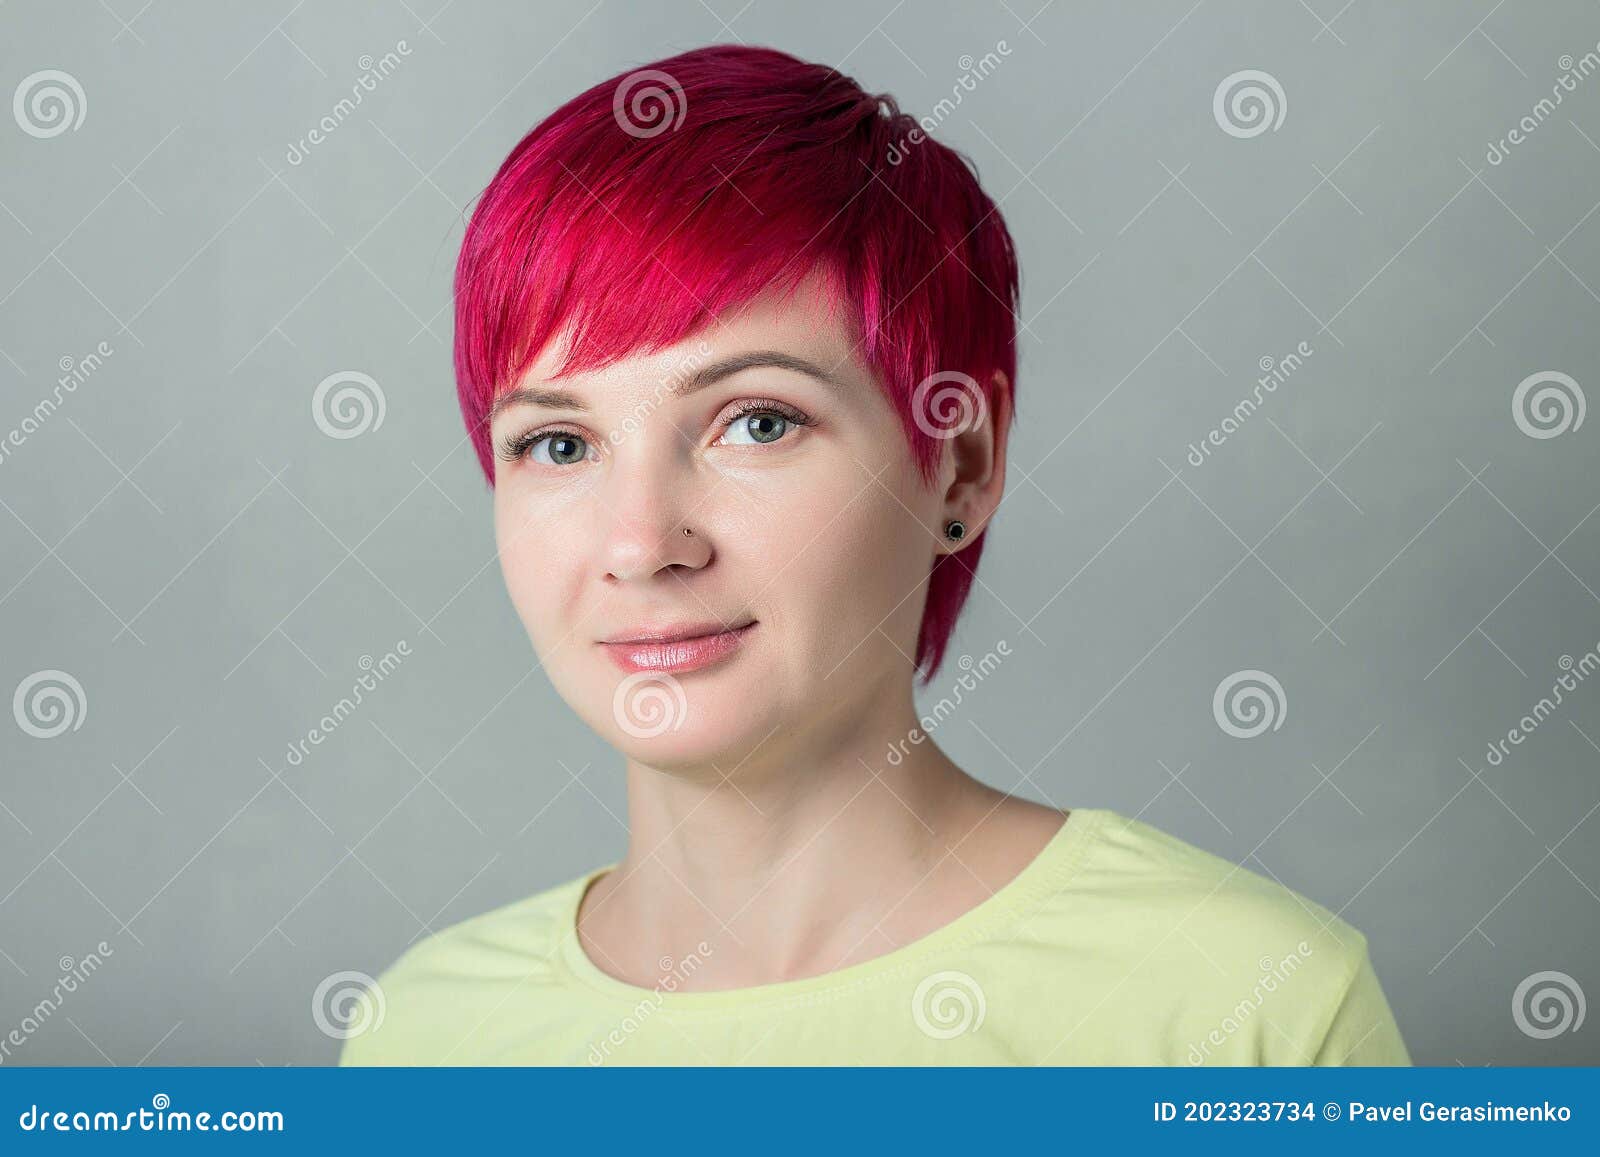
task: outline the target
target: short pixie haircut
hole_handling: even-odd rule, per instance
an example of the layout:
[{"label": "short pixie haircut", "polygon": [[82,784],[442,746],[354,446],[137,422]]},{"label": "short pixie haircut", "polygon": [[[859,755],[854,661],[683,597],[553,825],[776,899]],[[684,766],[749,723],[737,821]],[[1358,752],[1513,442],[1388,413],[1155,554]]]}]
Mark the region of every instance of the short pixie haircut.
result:
[{"label": "short pixie haircut", "polygon": [[[1014,390],[1018,268],[1011,236],[967,157],[937,142],[887,94],[869,94],[842,72],[768,48],[715,44],[601,82],[559,107],[517,143],[483,193],[468,223],[455,276],[455,368],[460,406],[483,472],[495,484],[488,418],[493,400],[515,386],[548,345],[565,337],[568,347],[559,374],[588,372],[678,343],[767,291],[788,291],[817,273],[852,326],[858,348],[898,415],[920,477],[932,486],[948,432],[929,419],[928,383],[961,380],[982,393],[972,408],[994,415],[997,389]],[[980,533],[960,552],[935,558],[914,661],[925,685],[936,673],[974,577],[984,538]]]}]

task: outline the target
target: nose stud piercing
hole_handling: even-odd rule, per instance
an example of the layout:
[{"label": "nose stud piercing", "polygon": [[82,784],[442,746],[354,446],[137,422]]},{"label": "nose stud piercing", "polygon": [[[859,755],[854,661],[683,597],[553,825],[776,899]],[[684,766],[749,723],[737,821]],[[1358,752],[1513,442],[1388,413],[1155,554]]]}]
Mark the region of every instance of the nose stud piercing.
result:
[{"label": "nose stud piercing", "polygon": [[952,541],[957,541],[964,537],[966,528],[963,522],[959,520],[952,520],[947,524],[946,531],[946,537]]},{"label": "nose stud piercing", "polygon": [[683,529],[683,534],[686,536],[692,536],[693,532],[691,528],[685,526]]}]

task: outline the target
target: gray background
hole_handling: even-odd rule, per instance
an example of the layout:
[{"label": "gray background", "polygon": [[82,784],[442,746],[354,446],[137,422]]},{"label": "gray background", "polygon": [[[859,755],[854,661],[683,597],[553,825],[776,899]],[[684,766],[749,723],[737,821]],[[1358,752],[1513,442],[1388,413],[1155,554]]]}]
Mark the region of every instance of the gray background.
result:
[{"label": "gray background", "polygon": [[[0,106],[0,438],[19,428],[62,373],[105,342],[113,351],[0,466],[0,701],[39,671],[67,671],[84,690],[62,735],[36,739],[15,711],[0,715],[0,1037],[103,939],[114,953],[8,1060],[19,1064],[331,1063],[340,1044],[314,1023],[311,994],[332,973],[381,970],[414,938],[617,858],[624,846],[621,764],[563,705],[538,668],[497,571],[486,488],[462,432],[449,369],[449,282],[466,210],[515,140],[561,101],[608,75],[708,41],[743,39],[835,65],[925,115],[1001,40],[1009,51],[935,131],[972,157],[1018,239],[1025,285],[1013,470],[972,602],[927,705],[952,691],[962,653],[1014,652],[935,735],[962,764],[996,785],[1063,806],[1113,806],[1280,880],[1360,927],[1418,1063],[1591,1063],[1600,1058],[1600,1023],[1536,1040],[1517,1027],[1511,994],[1526,976],[1553,969],[1600,996],[1600,677],[1588,681],[1497,768],[1484,755],[1600,637],[1599,416],[1555,438],[1528,437],[1512,418],[1512,391],[1531,373],[1562,370],[1592,395],[1600,327],[1600,76],[1589,77],[1497,166],[1485,154],[1600,37],[1594,4],[1174,3],[578,3],[9,2],[0,7],[0,98],[44,68],[70,72],[85,93],[82,125],[41,139]],[[1247,741],[1224,733],[1211,708],[1217,684],[1244,669],[1268,670],[1285,688],[1281,727]],[[1212,113],[1216,86],[1242,68],[1269,71],[1286,93],[1282,125],[1249,138],[1226,134]],[[358,437],[328,437],[312,414],[317,383],[346,370],[378,382],[385,415]],[[1315,352],[1201,467],[1185,455],[1299,341]],[[403,639],[412,654],[298,767],[286,752]],[[399,40],[410,55],[299,165],[287,152]]]}]

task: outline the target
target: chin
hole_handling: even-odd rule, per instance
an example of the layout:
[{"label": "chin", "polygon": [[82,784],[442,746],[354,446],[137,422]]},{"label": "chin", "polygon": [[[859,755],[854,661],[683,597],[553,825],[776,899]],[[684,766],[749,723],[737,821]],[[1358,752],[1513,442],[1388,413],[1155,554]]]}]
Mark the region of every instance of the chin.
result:
[{"label": "chin", "polygon": [[662,772],[718,784],[725,778],[736,777],[736,770],[770,731],[770,726],[757,729],[749,725],[747,718],[731,717],[725,720],[700,719],[686,721],[681,729],[643,738],[617,731],[607,740],[629,759]]},{"label": "chin", "polygon": [[731,665],[683,674],[606,672],[586,682],[580,714],[605,741],[631,760],[668,772],[706,773],[719,779],[728,775],[773,732],[775,710],[756,697],[767,682],[742,671],[735,675]]}]

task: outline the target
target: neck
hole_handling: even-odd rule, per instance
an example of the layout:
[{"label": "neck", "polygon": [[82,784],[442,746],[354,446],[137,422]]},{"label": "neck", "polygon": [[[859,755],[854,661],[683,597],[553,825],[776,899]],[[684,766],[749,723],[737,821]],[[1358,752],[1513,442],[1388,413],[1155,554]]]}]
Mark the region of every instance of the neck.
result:
[{"label": "neck", "polygon": [[[927,738],[907,744],[908,735],[921,735],[908,685],[904,695],[862,695],[851,714],[781,741],[775,733],[739,762],[693,775],[680,768],[668,773],[631,760],[628,767],[630,842],[625,858],[592,889],[579,919],[584,941],[598,965],[636,984],[650,985],[665,959],[701,958],[696,987],[743,987],[829,971],[887,951],[932,908],[940,882],[967,875],[958,847],[1006,798],[965,773]],[[891,747],[904,755],[889,763]]]}]

